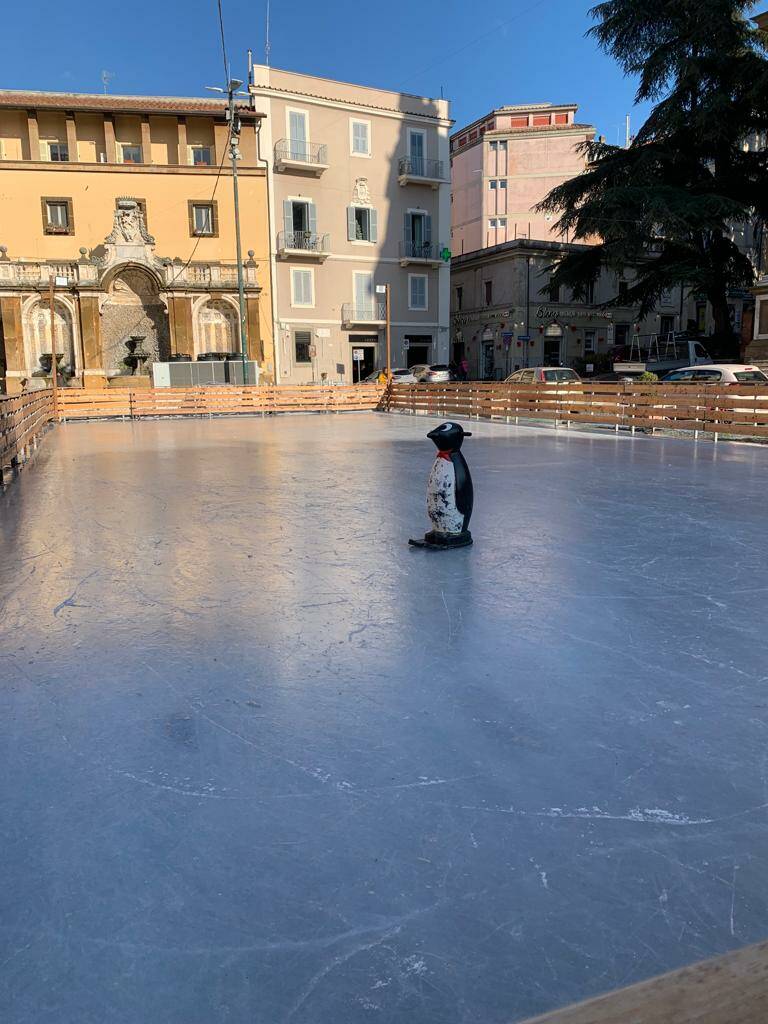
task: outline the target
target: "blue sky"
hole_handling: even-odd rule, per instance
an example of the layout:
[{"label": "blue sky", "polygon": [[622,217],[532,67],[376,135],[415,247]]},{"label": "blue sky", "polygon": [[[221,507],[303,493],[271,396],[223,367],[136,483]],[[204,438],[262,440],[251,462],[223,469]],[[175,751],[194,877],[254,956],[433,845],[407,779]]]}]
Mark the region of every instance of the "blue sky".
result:
[{"label": "blue sky", "polygon": [[[498,105],[533,101],[578,102],[580,120],[592,123],[613,143],[622,134],[625,114],[633,110],[634,84],[586,37],[590,0],[490,0],[477,4],[457,0],[426,0],[401,6],[345,0],[271,0],[271,57],[274,66],[437,97],[442,88],[460,125]],[[133,0],[129,3],[82,0],[75,6],[56,0],[37,0],[34,4],[8,3],[3,14],[4,27],[0,81],[1,87],[70,91],[101,91],[101,69],[114,73],[109,91],[116,93],[201,94],[205,85],[221,84],[223,73],[215,0]],[[223,0],[228,49],[234,75],[244,78],[245,52],[250,45],[258,61],[263,60],[265,0]],[[32,33],[55,43],[44,48],[25,45]],[[635,109],[632,123],[638,127],[645,112]]]}]

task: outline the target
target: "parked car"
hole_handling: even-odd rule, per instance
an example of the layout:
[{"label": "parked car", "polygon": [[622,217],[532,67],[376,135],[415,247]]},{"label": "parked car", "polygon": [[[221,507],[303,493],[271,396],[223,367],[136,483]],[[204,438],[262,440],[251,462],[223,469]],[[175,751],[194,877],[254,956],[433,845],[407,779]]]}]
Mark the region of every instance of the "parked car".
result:
[{"label": "parked car", "polygon": [[635,371],[640,372],[645,370],[655,373],[659,376],[679,368],[686,368],[691,365],[711,365],[713,360],[701,341],[685,332],[674,334],[637,338],[628,344],[615,347],[608,353],[615,372]]},{"label": "parked car", "polygon": [[451,373],[447,364],[434,364],[421,367],[414,366],[411,369],[419,383],[443,383],[451,381]]},{"label": "parked car", "polygon": [[[391,368],[393,383],[415,383],[416,379],[411,368]],[[363,379],[362,383],[369,383],[384,382],[386,379],[386,367],[373,372]]]},{"label": "parked car", "polygon": [[599,383],[628,383],[637,382],[641,376],[645,371],[613,371],[615,372],[604,373],[588,378],[589,381]]},{"label": "parked car", "polygon": [[690,366],[672,371],[662,378],[662,383],[735,385],[740,384],[750,384],[759,385],[768,384],[768,376],[757,366],[745,364],[712,364],[705,366]]},{"label": "parked car", "polygon": [[579,382],[581,379],[574,369],[559,367],[535,367],[518,370],[514,372],[504,380],[509,383],[560,383]]}]

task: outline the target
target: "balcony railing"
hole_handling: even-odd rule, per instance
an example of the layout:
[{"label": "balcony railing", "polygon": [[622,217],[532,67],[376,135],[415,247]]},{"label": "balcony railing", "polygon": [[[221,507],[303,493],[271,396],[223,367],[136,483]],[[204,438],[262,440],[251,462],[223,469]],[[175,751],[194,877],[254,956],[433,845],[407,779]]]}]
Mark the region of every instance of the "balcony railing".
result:
[{"label": "balcony railing", "polygon": [[281,139],[275,145],[275,163],[278,168],[282,166],[301,167],[321,173],[328,165],[327,146],[323,144],[311,143],[287,139]]},{"label": "balcony railing", "polygon": [[283,231],[278,233],[278,239],[277,246],[278,252],[300,253],[312,256],[327,256],[330,246],[330,239],[328,234],[319,234],[307,231],[297,231],[287,232]]},{"label": "balcony railing", "polygon": [[372,300],[364,305],[359,305],[355,303],[344,303],[342,306],[342,323],[349,324],[361,324],[384,323],[386,318],[385,303]]},{"label": "balcony railing", "polygon": [[400,178],[421,179],[432,182],[445,180],[443,170],[443,161],[418,157],[405,156],[399,159],[398,170]]},{"label": "balcony railing", "polygon": [[415,242],[411,240],[405,240],[400,242],[400,255],[401,261],[418,261],[434,263],[439,263],[441,260],[441,254],[442,246],[431,242]]},{"label": "balcony railing", "polygon": [[[98,287],[104,268],[98,261],[46,262],[0,260],[0,287],[38,288],[47,286],[50,274],[59,279],[66,278],[67,287],[85,286]],[[193,263],[186,265],[170,261],[155,267],[166,287],[185,286],[208,288],[237,287],[237,265],[232,263]],[[256,264],[247,261],[243,266],[244,284],[247,289],[258,287]]]}]

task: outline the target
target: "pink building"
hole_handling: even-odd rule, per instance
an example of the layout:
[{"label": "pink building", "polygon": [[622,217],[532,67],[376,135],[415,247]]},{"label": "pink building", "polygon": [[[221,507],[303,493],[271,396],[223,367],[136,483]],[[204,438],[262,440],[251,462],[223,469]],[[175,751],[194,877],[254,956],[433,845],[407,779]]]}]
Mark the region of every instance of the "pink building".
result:
[{"label": "pink building", "polygon": [[451,248],[454,256],[518,239],[555,240],[554,219],[534,213],[533,207],[554,187],[585,169],[585,157],[578,149],[579,144],[594,137],[595,128],[575,122],[576,104],[539,103],[500,107],[451,135],[450,143],[452,174],[452,209]]}]

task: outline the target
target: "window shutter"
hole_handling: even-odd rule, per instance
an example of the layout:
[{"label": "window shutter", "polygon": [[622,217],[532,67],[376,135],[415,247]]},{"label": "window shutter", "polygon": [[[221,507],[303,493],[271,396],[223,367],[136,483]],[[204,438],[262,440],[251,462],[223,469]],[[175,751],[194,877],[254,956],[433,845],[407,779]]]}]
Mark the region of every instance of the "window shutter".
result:
[{"label": "window shutter", "polygon": [[369,211],[369,241],[376,243],[378,241],[377,224],[377,210],[372,208]]},{"label": "window shutter", "polygon": [[405,213],[404,222],[404,231],[405,241],[410,242],[412,238],[412,213]]},{"label": "window shutter", "polygon": [[316,207],[313,201],[307,204],[308,208],[308,229],[311,235],[315,235],[317,232],[317,220]]},{"label": "window shutter", "polygon": [[355,207],[349,206],[347,209],[347,220],[348,240],[352,241],[356,240],[356,226]]},{"label": "window shutter", "polygon": [[424,220],[424,241],[427,245],[431,244],[431,221],[432,219],[430,215],[425,215]]},{"label": "window shutter", "polygon": [[283,204],[284,216],[284,230],[287,236],[293,233],[293,212],[292,208],[293,204],[290,200],[284,200]]}]

